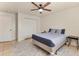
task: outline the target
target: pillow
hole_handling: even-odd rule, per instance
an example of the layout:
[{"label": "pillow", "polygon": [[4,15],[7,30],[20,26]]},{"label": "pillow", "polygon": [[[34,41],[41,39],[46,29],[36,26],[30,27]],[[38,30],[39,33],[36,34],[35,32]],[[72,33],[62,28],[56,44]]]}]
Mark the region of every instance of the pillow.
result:
[{"label": "pillow", "polygon": [[51,30],[50,28],[48,32],[51,32]]},{"label": "pillow", "polygon": [[54,33],[55,33],[55,30],[57,29],[49,29],[49,32]]},{"label": "pillow", "polygon": [[65,34],[65,29],[49,29],[49,32],[54,33],[61,34]]},{"label": "pillow", "polygon": [[55,33],[61,34],[65,34],[65,29],[57,29],[57,32]]},{"label": "pillow", "polygon": [[65,34],[65,29],[62,29],[61,32],[61,34]]}]

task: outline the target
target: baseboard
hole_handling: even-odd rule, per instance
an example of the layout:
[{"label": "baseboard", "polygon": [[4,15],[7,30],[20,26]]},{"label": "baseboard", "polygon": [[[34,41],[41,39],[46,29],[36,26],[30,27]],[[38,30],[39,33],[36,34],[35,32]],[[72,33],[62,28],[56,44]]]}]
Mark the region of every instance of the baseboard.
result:
[{"label": "baseboard", "polygon": [[12,42],[16,42],[16,40],[13,40],[9,41],[1,41],[0,43]]}]

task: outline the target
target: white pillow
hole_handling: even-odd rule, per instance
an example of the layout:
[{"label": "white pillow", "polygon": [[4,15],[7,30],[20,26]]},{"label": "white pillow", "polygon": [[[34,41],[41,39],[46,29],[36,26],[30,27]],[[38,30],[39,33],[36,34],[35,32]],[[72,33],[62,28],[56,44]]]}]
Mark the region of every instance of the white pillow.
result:
[{"label": "white pillow", "polygon": [[55,33],[56,29],[51,29],[51,31],[50,31],[52,34]]},{"label": "white pillow", "polygon": [[53,33],[60,34],[61,34],[62,30],[63,29],[51,29],[50,33],[55,34]]}]

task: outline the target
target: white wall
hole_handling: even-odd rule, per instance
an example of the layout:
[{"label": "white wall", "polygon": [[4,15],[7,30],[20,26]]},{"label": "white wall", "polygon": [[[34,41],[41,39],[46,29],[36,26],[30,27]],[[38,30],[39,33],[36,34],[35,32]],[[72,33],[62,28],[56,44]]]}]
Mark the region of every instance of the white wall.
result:
[{"label": "white wall", "polygon": [[43,30],[47,30],[52,27],[62,27],[66,29],[66,34],[70,35],[68,34],[72,35],[76,35],[79,36],[79,7],[74,7],[76,8],[67,9],[69,10],[64,10],[60,12],[53,13],[50,15],[42,18],[41,21],[41,28],[42,32]]},{"label": "white wall", "polygon": [[[40,18],[36,16],[27,15],[28,14],[18,13],[18,41],[20,41],[23,40],[29,37],[27,35],[32,33],[33,34],[33,33],[39,33],[40,32]],[[37,28],[33,30],[32,28],[33,28],[33,26],[34,26],[34,28]],[[30,22],[31,21],[31,23],[29,25],[28,22]],[[31,26],[31,27],[28,26]],[[27,22],[27,21],[29,21]],[[36,25],[35,24],[36,23]],[[32,26],[32,25],[34,25]],[[31,23],[32,23],[32,24]],[[36,26],[36,27],[35,27]],[[32,28],[31,27],[32,27]],[[31,33],[30,32],[31,32]],[[27,33],[28,33],[28,34]],[[30,35],[31,36],[31,35]]]},{"label": "white wall", "polygon": [[7,41],[11,41],[16,39],[15,32],[16,28],[15,27],[15,14],[6,12],[0,12],[0,42]]}]

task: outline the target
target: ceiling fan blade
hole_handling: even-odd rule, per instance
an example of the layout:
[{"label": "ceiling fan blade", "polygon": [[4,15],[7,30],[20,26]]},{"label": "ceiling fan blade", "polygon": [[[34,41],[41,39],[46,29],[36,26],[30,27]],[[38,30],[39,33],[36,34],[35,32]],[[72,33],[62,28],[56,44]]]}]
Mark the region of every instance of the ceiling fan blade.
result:
[{"label": "ceiling fan blade", "polygon": [[50,4],[50,2],[48,2],[43,6],[44,8]]},{"label": "ceiling fan blade", "polygon": [[32,4],[39,8],[39,6],[33,2],[32,3]]},{"label": "ceiling fan blade", "polygon": [[51,11],[50,9],[49,9],[44,9],[42,10]]},{"label": "ceiling fan blade", "polygon": [[31,9],[31,11],[34,11],[39,9]]}]

